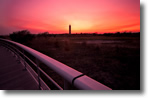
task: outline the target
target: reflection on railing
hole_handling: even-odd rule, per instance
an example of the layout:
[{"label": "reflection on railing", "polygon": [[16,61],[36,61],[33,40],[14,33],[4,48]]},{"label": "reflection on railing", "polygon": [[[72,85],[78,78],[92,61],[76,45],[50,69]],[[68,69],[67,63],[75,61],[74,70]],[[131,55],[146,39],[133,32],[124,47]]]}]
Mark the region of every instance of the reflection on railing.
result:
[{"label": "reflection on railing", "polygon": [[[112,89],[108,87],[87,76],[80,72],[60,62],[45,55],[33,49],[19,43],[12,41],[4,39],[0,39],[0,45],[1,45],[5,47],[11,51],[24,66],[24,70],[27,70],[35,80],[37,83],[39,87],[39,89],[46,90],[48,90],[52,87],[50,87],[48,82],[44,82],[43,76],[44,78],[45,76],[47,80],[54,85],[54,89],[65,90],[72,89],[89,90],[110,90]],[[64,85],[63,89],[57,82],[50,77],[50,75],[45,72],[40,66],[41,62],[42,63],[47,67],[51,69],[59,75],[64,79]],[[31,56],[28,56],[29,55]]]}]

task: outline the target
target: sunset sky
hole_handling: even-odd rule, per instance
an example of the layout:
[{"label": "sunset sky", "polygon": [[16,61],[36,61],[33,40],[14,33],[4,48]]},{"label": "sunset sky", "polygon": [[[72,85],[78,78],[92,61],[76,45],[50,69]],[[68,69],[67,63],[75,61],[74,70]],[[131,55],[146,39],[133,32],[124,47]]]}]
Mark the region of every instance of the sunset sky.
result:
[{"label": "sunset sky", "polygon": [[100,33],[109,32],[115,32],[119,31],[121,32],[126,31],[139,32],[140,30],[140,0],[0,0],[0,34],[8,34],[13,32],[14,31],[22,30],[26,29],[30,31],[32,32],[30,33],[41,33],[47,31],[50,33],[68,33],[68,27],[70,23],[72,28],[72,33],[88,33],[92,32],[92,33],[96,32]]}]

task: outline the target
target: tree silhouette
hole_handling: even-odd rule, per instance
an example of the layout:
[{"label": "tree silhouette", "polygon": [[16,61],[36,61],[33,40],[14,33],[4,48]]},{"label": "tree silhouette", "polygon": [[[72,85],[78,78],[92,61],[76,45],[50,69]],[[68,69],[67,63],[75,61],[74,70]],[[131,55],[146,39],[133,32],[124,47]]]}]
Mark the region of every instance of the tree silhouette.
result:
[{"label": "tree silhouette", "polygon": [[23,30],[21,31],[13,32],[13,33],[9,35],[11,39],[11,40],[24,44],[28,44],[28,42],[32,40],[34,36],[29,33],[31,32],[27,30]]},{"label": "tree silhouette", "polygon": [[40,37],[45,37],[49,36],[49,32],[43,32],[45,33],[40,33],[36,35]]}]

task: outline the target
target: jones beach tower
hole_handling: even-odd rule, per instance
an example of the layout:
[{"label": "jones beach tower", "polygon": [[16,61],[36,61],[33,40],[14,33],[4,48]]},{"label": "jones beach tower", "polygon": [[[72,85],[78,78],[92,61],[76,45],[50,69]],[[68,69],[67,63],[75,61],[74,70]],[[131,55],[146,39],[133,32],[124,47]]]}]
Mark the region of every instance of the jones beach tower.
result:
[{"label": "jones beach tower", "polygon": [[71,25],[69,25],[69,34],[71,34]]}]

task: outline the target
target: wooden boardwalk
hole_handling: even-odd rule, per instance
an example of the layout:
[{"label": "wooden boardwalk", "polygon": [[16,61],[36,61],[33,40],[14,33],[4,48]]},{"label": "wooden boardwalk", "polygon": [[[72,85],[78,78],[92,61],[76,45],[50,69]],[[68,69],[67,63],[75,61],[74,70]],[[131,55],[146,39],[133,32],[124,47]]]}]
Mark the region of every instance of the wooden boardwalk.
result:
[{"label": "wooden boardwalk", "polygon": [[11,53],[6,50],[6,48],[0,46],[0,90],[38,90],[38,86],[34,79],[32,77],[27,70],[23,70],[24,68],[24,66],[19,62],[17,60]]}]

